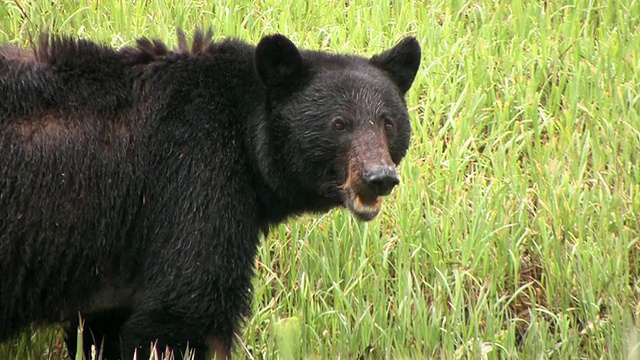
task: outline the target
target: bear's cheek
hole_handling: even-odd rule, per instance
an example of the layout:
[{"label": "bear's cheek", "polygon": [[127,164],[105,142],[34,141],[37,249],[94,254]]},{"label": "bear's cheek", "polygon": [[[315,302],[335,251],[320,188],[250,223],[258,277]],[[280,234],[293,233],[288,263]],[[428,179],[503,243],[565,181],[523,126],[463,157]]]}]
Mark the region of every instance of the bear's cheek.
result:
[{"label": "bear's cheek", "polygon": [[397,131],[389,143],[389,150],[393,161],[397,166],[405,156],[409,146],[411,137],[411,129],[410,124],[408,118],[398,122],[398,127]]}]

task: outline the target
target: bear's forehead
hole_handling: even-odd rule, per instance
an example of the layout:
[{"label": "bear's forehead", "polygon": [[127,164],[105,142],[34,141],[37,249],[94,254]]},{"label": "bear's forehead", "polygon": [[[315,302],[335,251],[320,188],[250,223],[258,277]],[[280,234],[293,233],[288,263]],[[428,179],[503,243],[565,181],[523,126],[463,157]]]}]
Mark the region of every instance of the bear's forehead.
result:
[{"label": "bear's forehead", "polygon": [[384,74],[378,69],[368,64],[361,66],[351,66],[332,69],[323,73],[327,77],[346,82],[355,86],[359,86],[375,84],[382,86],[387,83],[388,80]]},{"label": "bear's forehead", "polygon": [[372,71],[369,69],[342,68],[342,69],[331,70],[319,75],[315,82],[312,91],[322,96],[323,95],[338,100],[346,101],[352,105],[362,106],[367,108],[380,107],[386,102],[396,101],[398,96],[397,89],[390,80],[383,75],[381,71]]},{"label": "bear's forehead", "polygon": [[315,74],[315,86],[333,87],[348,92],[353,92],[354,88],[370,91],[382,91],[396,89],[391,81],[382,70],[374,66],[364,57],[345,55],[330,54],[311,51],[307,51],[302,53],[304,60],[310,68],[312,73]]}]

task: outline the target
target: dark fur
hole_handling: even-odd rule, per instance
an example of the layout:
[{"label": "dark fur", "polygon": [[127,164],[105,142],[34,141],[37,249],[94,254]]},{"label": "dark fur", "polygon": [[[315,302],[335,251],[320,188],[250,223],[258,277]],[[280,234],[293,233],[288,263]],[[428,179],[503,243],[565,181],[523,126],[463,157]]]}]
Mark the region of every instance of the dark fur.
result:
[{"label": "dark fur", "polygon": [[[44,36],[34,51],[0,47],[0,340],[7,339],[34,321],[67,322],[69,352],[75,352],[75,330],[80,312],[86,321],[85,342],[104,339],[107,358],[119,358],[121,349],[129,359],[135,348],[146,359],[150,343],[158,340],[158,348],[183,349],[187,343],[202,359],[210,344],[222,344],[227,354],[239,320],[249,312],[252,269],[260,232],[296,213],[324,211],[346,203],[345,188],[365,194],[360,175],[369,162],[399,163],[408,148],[410,128],[403,96],[412,83],[421,56],[417,42],[410,37],[393,49],[371,59],[298,50],[283,36],[266,37],[256,48],[235,40],[212,42],[210,33],[197,32],[190,49],[183,34],[175,51],[158,41],[139,39],[137,47],[117,51],[88,41]],[[347,131],[335,132],[330,125],[337,116],[347,121]],[[380,121],[394,121],[394,129],[384,132]]]}]

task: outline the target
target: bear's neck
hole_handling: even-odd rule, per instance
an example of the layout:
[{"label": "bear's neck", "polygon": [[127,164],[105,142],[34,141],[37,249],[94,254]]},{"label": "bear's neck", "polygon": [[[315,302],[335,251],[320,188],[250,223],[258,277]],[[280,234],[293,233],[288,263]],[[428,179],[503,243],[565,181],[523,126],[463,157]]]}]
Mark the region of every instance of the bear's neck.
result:
[{"label": "bear's neck", "polygon": [[246,151],[250,158],[250,164],[259,210],[258,215],[264,229],[268,229],[269,226],[278,224],[289,217],[309,212],[325,212],[338,205],[315,194],[309,193],[296,185],[295,179],[291,179],[286,169],[286,155],[279,151],[278,145],[271,137],[268,124],[265,95],[262,90],[254,100],[260,99],[259,103],[249,116],[244,134]]}]

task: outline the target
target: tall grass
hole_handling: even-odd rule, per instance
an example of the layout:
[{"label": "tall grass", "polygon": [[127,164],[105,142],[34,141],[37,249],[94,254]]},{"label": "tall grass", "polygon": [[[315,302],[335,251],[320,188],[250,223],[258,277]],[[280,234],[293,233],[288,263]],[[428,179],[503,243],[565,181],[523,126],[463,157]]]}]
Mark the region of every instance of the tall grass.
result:
[{"label": "tall grass", "polygon": [[[247,320],[234,352],[239,358],[444,358],[448,359],[509,358],[640,358],[638,335],[640,300],[640,3],[633,1],[598,2],[591,0],[561,1],[400,1],[330,0],[320,3],[286,0],[165,2],[161,1],[44,1],[0,1],[0,41],[24,45],[42,29],[90,38],[117,47],[131,44],[138,36],[157,37],[174,44],[176,27],[213,26],[217,37],[232,36],[256,43],[262,35],[281,31],[302,47],[369,55],[385,50],[405,35],[416,35],[423,47],[423,65],[407,98],[413,121],[414,136],[409,154],[401,168],[402,184],[387,201],[381,216],[370,224],[357,223],[345,210],[295,219],[274,229],[260,247],[252,317]],[[0,347],[0,357],[10,359],[63,359],[59,330],[45,326]]]}]

